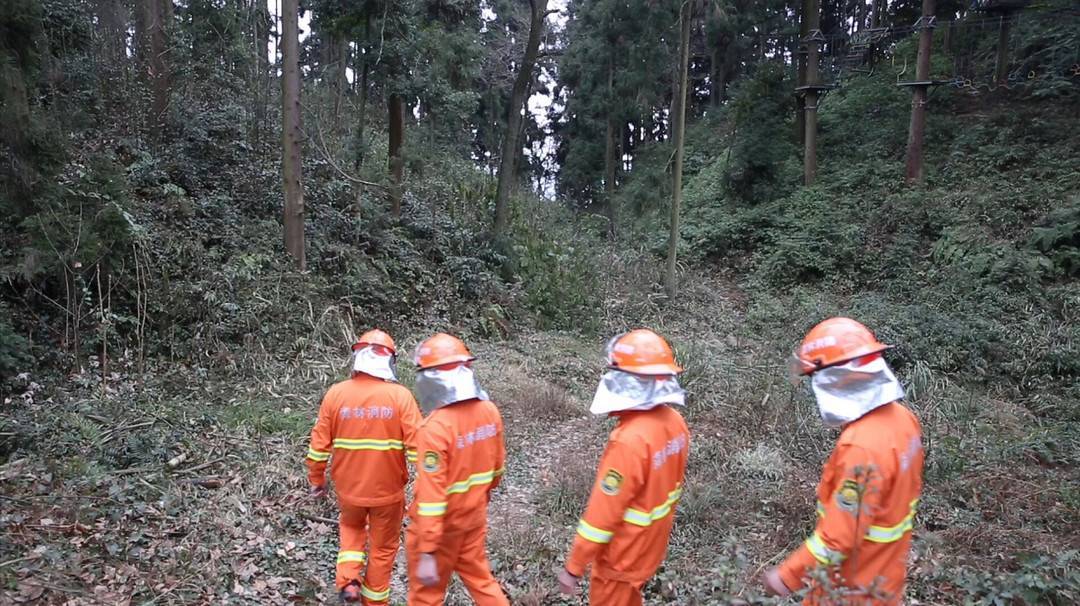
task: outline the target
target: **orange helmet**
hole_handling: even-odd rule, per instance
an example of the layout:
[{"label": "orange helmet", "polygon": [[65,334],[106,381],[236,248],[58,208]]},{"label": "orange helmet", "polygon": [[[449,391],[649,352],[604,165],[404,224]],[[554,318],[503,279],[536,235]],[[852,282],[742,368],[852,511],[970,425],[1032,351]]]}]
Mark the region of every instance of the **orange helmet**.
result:
[{"label": "orange helmet", "polygon": [[810,374],[818,370],[882,352],[889,347],[879,342],[874,335],[866,326],[852,319],[841,317],[834,317],[826,320],[813,327],[805,337],[795,355],[795,362],[798,374],[805,375]]},{"label": "orange helmet", "polygon": [[355,351],[365,346],[372,345],[379,345],[389,350],[391,354],[396,354],[396,346],[391,336],[382,330],[374,329],[364,333],[352,347],[352,350]]},{"label": "orange helmet", "polygon": [[462,341],[456,337],[443,333],[439,333],[430,337],[418,345],[414,354],[413,361],[421,370],[449,364],[467,362],[475,359]]},{"label": "orange helmet", "polygon": [[608,343],[608,363],[611,368],[640,375],[673,375],[683,372],[682,368],[676,364],[673,351],[669,344],[658,334],[648,329],[637,329],[615,337]]}]

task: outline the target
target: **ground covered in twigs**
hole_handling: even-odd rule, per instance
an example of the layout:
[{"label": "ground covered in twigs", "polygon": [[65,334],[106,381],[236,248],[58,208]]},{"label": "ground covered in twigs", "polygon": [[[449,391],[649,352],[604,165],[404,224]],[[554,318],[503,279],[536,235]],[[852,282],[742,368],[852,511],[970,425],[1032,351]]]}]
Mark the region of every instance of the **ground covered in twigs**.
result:
[{"label": "ground covered in twigs", "polygon": [[[105,385],[95,370],[67,377],[21,377],[16,393],[6,397],[0,489],[0,603],[91,604],[283,604],[331,602],[336,531],[334,503],[307,500],[303,462],[307,435],[323,389],[341,376],[347,350],[328,336],[289,362],[253,357],[206,369],[162,360],[142,377],[116,363]],[[688,371],[683,379],[692,396],[687,412],[694,436],[686,490],[666,564],[647,588],[648,604],[769,603],[761,598],[754,578],[803,540],[813,521],[813,487],[834,436],[820,427],[810,396],[787,385],[781,353],[799,337],[786,326],[764,334],[746,318],[755,301],[724,282],[705,275],[678,306],[665,310],[641,297],[640,303],[610,302],[599,313],[611,317],[616,304],[626,322],[652,325],[672,338]],[[1077,571],[1080,566],[1080,482],[1075,431],[1042,421],[1026,408],[996,394],[962,387],[948,377],[922,373],[905,375],[927,438],[926,490],[918,519],[908,604],[930,605],[970,603],[1069,603],[1079,599]],[[497,575],[516,604],[582,604],[585,598],[564,600],[553,593],[553,577],[571,539],[609,424],[585,413],[601,368],[604,337],[586,338],[567,333],[534,331],[499,341],[474,341],[478,373],[505,414],[509,455],[507,480],[491,504],[490,554]],[[400,556],[393,603],[404,603],[404,564]],[[397,337],[407,351],[421,335],[418,331]],[[449,604],[470,603],[456,583]],[[411,372],[402,364],[403,382],[411,383]]]}]

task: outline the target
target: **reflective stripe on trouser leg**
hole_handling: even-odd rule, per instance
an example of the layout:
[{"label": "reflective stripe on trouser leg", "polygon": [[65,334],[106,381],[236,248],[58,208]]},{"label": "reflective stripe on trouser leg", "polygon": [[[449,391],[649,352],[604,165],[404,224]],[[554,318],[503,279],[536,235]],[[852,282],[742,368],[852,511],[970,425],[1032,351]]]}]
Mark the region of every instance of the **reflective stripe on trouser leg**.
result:
[{"label": "reflective stripe on trouser leg", "polygon": [[339,590],[354,580],[359,581],[368,555],[365,549],[367,541],[367,533],[366,529],[368,513],[368,508],[356,507],[341,503],[340,507],[339,526],[340,545],[337,557],[336,574],[336,586]]},{"label": "reflective stripe on trouser leg", "polygon": [[400,502],[385,506],[368,508],[368,522],[369,556],[361,591],[363,603],[369,606],[383,605],[390,599],[390,581],[400,541],[400,534],[404,512],[404,502]]},{"label": "reflective stripe on trouser leg", "polygon": [[455,569],[476,605],[481,606],[509,606],[508,600],[492,573],[486,553],[486,526],[474,531],[466,532],[461,545],[461,554],[457,561]]},{"label": "reflective stripe on trouser leg", "polygon": [[615,581],[599,576],[594,572],[590,580],[590,604],[602,605],[606,604],[622,606],[643,606],[642,590],[644,583],[632,583]]}]

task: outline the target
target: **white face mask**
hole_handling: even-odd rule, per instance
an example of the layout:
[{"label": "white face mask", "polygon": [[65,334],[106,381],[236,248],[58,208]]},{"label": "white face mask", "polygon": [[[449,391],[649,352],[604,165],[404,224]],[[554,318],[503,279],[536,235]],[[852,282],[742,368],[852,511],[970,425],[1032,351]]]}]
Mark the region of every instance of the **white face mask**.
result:
[{"label": "white face mask", "polygon": [[676,376],[645,376],[612,369],[608,371],[602,376],[589,411],[597,415],[601,415],[619,411],[638,410],[647,410],[662,404],[685,405],[685,391],[680,387]]},{"label": "white face mask", "polygon": [[422,370],[418,372],[414,390],[418,401],[425,414],[441,407],[461,401],[472,399],[488,399],[488,395],[480,386],[471,368],[462,365],[449,370],[440,370],[434,369]]},{"label": "white face mask", "polygon": [[855,361],[822,369],[813,373],[811,382],[822,420],[827,426],[837,427],[855,420],[885,404],[902,399],[904,395],[903,388],[885,361],[879,357],[871,362],[858,367]]},{"label": "white face mask", "polygon": [[377,353],[372,346],[365,346],[355,352],[353,356],[352,373],[362,373],[385,380],[396,382],[396,363],[394,355],[384,355]]}]

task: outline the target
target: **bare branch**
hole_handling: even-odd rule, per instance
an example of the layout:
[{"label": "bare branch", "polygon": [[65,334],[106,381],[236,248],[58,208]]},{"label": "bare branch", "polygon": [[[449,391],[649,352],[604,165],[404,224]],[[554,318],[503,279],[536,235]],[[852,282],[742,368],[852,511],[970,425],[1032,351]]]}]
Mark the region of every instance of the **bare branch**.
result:
[{"label": "bare branch", "polygon": [[355,184],[386,190],[389,188],[385,185],[364,180],[354,176],[343,170],[334,160],[325,141],[324,132],[321,126],[321,122],[315,114],[304,104],[304,108],[308,110],[309,114],[313,116],[316,127],[316,131],[318,138],[318,145],[313,145],[327,163],[341,176],[348,181]]}]

